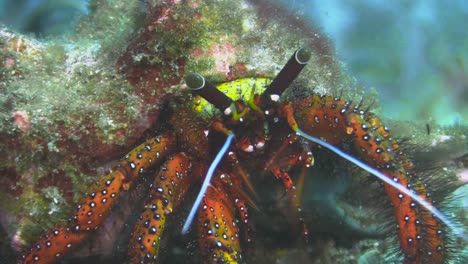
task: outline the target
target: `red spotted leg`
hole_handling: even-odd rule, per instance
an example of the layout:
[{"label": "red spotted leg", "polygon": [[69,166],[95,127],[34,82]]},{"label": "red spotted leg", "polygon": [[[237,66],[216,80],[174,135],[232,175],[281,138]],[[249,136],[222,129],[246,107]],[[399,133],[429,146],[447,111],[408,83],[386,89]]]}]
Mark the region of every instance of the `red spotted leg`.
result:
[{"label": "red spotted leg", "polygon": [[[215,180],[208,188],[202,201],[201,206],[198,211],[198,237],[201,251],[204,258],[204,263],[226,263],[235,264],[240,262],[242,258],[240,243],[239,232],[235,217],[236,199],[228,193],[222,180]],[[245,218],[247,208],[244,208],[240,213]],[[215,177],[228,177],[224,173]]]},{"label": "red spotted leg", "polygon": [[151,167],[159,165],[166,157],[168,153],[172,151],[175,146],[175,140],[173,135],[165,135],[148,140],[140,145],[126,155],[119,163],[110,174],[103,177],[91,187],[89,192],[82,199],[77,208],[76,214],[70,219],[68,223],[62,223],[40,238],[30,250],[24,252],[18,259],[18,263],[54,263],[69,252],[77,247],[91,232],[99,227],[108,216],[112,208],[116,203],[121,192],[128,190],[137,178]]},{"label": "red spotted leg", "polygon": [[191,176],[191,166],[189,158],[182,152],[170,158],[161,167],[159,172],[150,187],[150,191],[149,196],[145,204],[145,208],[142,214],[136,223],[129,245],[129,256],[132,263],[158,263],[160,240],[167,222],[167,219],[174,209],[178,207],[190,185],[193,180]]}]

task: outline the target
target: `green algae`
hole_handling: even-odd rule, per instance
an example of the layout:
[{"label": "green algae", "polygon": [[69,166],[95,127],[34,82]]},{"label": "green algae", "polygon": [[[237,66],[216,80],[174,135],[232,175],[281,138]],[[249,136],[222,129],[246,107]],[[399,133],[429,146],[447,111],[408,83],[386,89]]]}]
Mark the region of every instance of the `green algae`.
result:
[{"label": "green algae", "polygon": [[139,1],[129,0],[119,1],[121,0],[95,0],[90,2],[90,6],[91,14],[87,17],[83,17],[77,25],[75,34],[71,36],[72,40],[77,41],[84,39],[95,41],[100,44],[100,59],[104,60],[110,65],[114,65],[118,57],[122,54],[132,37],[135,33],[135,29],[142,25],[145,17],[144,8],[143,4]]},{"label": "green algae", "polygon": [[[133,93],[133,87],[115,70],[115,62],[133,31],[136,16],[122,16],[118,14],[136,14],[138,7],[138,1],[95,1],[96,7],[94,16],[83,18],[74,35],[68,35],[57,38],[49,38],[38,41],[11,31],[3,27],[0,28],[0,58],[3,62],[0,68],[0,136],[10,140],[1,140],[0,149],[6,150],[0,169],[14,168],[18,182],[13,186],[4,186],[10,189],[23,188],[20,196],[15,198],[8,194],[2,194],[1,210],[21,218],[21,222],[13,224],[22,230],[21,234],[26,241],[36,238],[42,232],[53,224],[65,220],[71,212],[71,205],[65,200],[63,192],[59,187],[52,185],[37,190],[33,188],[41,179],[49,177],[50,172],[60,170],[70,180],[72,189],[66,191],[72,193],[74,203],[80,198],[93,178],[87,173],[81,173],[82,168],[76,165],[87,157],[70,156],[64,161],[62,150],[65,144],[72,142],[78,147],[88,134],[96,135],[103,143],[125,145],[126,139],[118,135],[128,133],[128,124],[140,112],[141,99]],[[23,118],[27,118],[28,125],[25,129],[17,125],[13,116],[15,112],[19,112]],[[109,31],[96,30],[96,28],[109,28]]]},{"label": "green algae", "polygon": [[[44,232],[60,222],[67,221],[72,213],[75,204],[82,198],[82,194],[86,191],[87,186],[94,181],[95,177],[80,172],[76,165],[68,162],[61,164],[47,164],[47,162],[41,162],[42,167],[30,172],[31,174],[27,180],[32,182],[28,184],[22,183],[23,188],[21,196],[14,198],[8,195],[0,195],[0,207],[13,215],[19,216],[23,221],[17,222],[13,222],[9,228],[12,230],[20,230],[21,239],[25,241],[33,241]],[[72,194],[72,202],[66,200],[63,188],[53,185],[42,188],[37,192],[34,186],[38,186],[38,182],[44,177],[48,177],[49,167],[54,167],[56,171],[62,171],[69,179],[74,189],[65,191]]]},{"label": "green algae", "polygon": [[[132,94],[132,87],[116,72],[114,64],[117,56],[111,56],[121,52],[133,29],[137,10],[139,6],[137,1],[94,1],[91,5],[95,7],[92,16],[84,18],[77,27],[77,32],[68,39],[51,38],[40,43],[33,40],[29,43],[25,43],[26,52],[15,52],[8,45],[8,41],[3,33],[0,40],[3,44],[0,50],[1,58],[9,58],[15,62],[14,68],[10,69],[1,68],[2,83],[0,86],[2,94],[2,116],[0,126],[0,133],[13,134],[18,130],[11,122],[11,110],[21,110],[30,115],[31,127],[34,131],[27,131],[30,136],[34,135],[38,138],[43,138],[50,142],[58,142],[63,139],[56,133],[49,133],[57,130],[56,124],[63,124],[69,127],[100,120],[97,127],[103,140],[109,140],[109,135],[118,130],[126,128],[121,125],[112,125],[114,120],[131,119],[136,113],[139,99]],[[122,113],[115,113],[116,104],[122,107]],[[105,59],[112,57],[113,64]],[[96,28],[108,28],[109,30],[96,30]],[[90,102],[101,102],[103,103],[90,105]],[[18,39],[25,38],[20,35],[16,35]],[[75,129],[88,129],[78,127]],[[6,106],[7,101],[11,104]]]}]

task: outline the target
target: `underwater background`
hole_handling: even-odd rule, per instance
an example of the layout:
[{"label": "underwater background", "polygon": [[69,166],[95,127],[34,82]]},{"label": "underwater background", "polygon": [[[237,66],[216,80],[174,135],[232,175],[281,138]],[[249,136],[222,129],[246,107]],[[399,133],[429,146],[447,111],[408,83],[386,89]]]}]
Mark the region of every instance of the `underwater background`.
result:
[{"label": "underwater background", "polygon": [[323,29],[335,43],[338,55],[356,78],[364,87],[375,87],[379,92],[384,115],[401,120],[431,120],[438,124],[452,125],[467,122],[468,114],[468,36],[465,22],[468,17],[468,2],[461,0],[439,1],[435,0],[397,1],[372,0],[368,1],[355,1],[333,0],[328,1],[310,0],[282,1],[285,5],[308,17]]},{"label": "underwater background", "polygon": [[[396,1],[374,0],[349,1],[343,0],[274,0],[280,2],[288,9],[308,18],[333,40],[337,53],[351,73],[365,89],[375,88],[379,93],[383,116],[400,120],[418,120],[424,122],[446,125],[468,124],[468,36],[465,23],[468,19],[468,2],[463,0],[438,1],[434,0]],[[90,11],[86,0],[0,0],[0,20],[4,23],[24,32],[30,32],[39,36],[60,35],[73,28],[74,23],[80,15],[85,15]]]},{"label": "underwater background", "polygon": [[[331,0],[327,1],[309,0],[296,1],[280,0],[272,0],[279,2],[299,16],[304,16],[329,37],[343,65],[358,84],[370,94],[379,95],[374,109],[381,116],[398,121],[418,121],[408,131],[426,134],[426,130],[439,129],[439,125],[453,128],[466,126],[468,122],[468,35],[465,31],[464,21],[468,20],[468,4],[464,0],[442,1],[357,1]],[[39,39],[66,38],[72,31],[79,17],[92,13],[93,7],[89,6],[88,1],[58,0],[0,0],[0,22],[24,33],[36,35]],[[463,169],[465,177],[462,181],[468,181],[466,170],[466,159],[467,141],[456,141],[457,153],[464,156],[457,165]],[[342,194],[338,183],[327,183],[326,178],[324,185],[329,184],[331,190],[324,190],[314,181],[317,195],[322,197],[325,192]],[[468,200],[466,192],[460,192],[459,196],[467,209]],[[58,146],[51,140],[49,151],[58,153]],[[438,134],[432,132],[431,136],[441,136],[441,142],[446,131],[441,130]],[[103,119],[103,124],[111,128],[112,124]],[[372,257],[362,260],[372,263]],[[341,186],[344,190],[348,183],[344,182]],[[373,94],[373,88],[379,92]],[[443,153],[450,153],[450,148]],[[456,135],[463,134],[466,129]]]}]

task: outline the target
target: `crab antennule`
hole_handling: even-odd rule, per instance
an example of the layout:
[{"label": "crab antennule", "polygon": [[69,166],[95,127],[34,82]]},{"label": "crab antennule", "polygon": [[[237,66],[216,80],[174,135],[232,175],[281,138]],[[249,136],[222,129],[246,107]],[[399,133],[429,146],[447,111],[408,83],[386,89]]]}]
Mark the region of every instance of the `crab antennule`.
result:
[{"label": "crab antennule", "polygon": [[200,192],[199,192],[195,201],[183,226],[182,230],[182,234],[186,234],[188,231],[192,223],[199,206],[202,200],[211,181],[211,179],[215,172],[215,170],[224,155],[229,148],[234,137],[234,134],[231,132],[226,139],[222,147],[219,151],[215,157],[208,170],[202,185]]},{"label": "crab antennule", "polygon": [[301,130],[296,126],[292,127],[296,134],[308,140],[318,144],[332,151],[343,158],[351,162],[357,166],[363,169],[401,192],[410,197],[426,209],[443,222],[459,237],[466,241],[468,239],[464,233],[464,230],[451,221],[445,215],[432,205],[417,194],[409,190],[403,186],[391,180],[389,177],[354,157],[344,152],[338,148],[320,139],[313,136],[307,134]]},{"label": "crab antennule", "polygon": [[199,95],[221,111],[225,111],[225,109],[229,108],[233,101],[230,98],[220,91],[212,84],[205,79],[201,74],[197,73],[191,73],[186,76],[185,80],[188,87],[195,93]]},{"label": "crab antennule", "polygon": [[311,51],[306,47],[302,47],[297,49],[293,55],[288,61],[265,91],[263,92],[262,96],[262,100],[267,102],[271,100],[273,101],[277,101],[281,95],[288,87],[299,74],[309,61],[311,57]]}]

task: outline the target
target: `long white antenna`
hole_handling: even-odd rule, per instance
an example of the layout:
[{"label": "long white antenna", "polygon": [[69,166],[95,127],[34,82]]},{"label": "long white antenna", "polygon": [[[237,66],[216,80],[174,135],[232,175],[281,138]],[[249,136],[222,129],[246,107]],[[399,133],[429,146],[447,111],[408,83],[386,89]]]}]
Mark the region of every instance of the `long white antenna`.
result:
[{"label": "long white antenna", "polygon": [[457,225],[451,221],[441,212],[431,204],[422,198],[418,195],[412,192],[404,186],[397,183],[392,180],[387,176],[379,171],[373,168],[352,156],[346,153],[334,146],[320,139],[307,134],[298,128],[295,129],[297,135],[303,137],[324,147],[334,152],[338,155],[375,176],[396,189],[405,194],[409,196],[419,204],[424,207],[430,212],[444,223],[459,237],[467,241],[468,239],[465,235],[463,228],[457,227]]},{"label": "long white antenna", "polygon": [[187,234],[192,223],[196,213],[199,207],[208,187],[215,172],[215,170],[224,155],[228,149],[235,135],[231,132],[226,139],[222,147],[211,164],[208,170],[199,193],[195,201],[185,222],[182,229],[182,234]]}]

